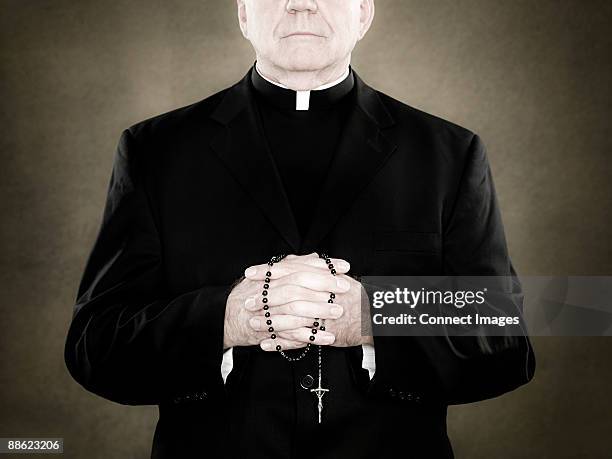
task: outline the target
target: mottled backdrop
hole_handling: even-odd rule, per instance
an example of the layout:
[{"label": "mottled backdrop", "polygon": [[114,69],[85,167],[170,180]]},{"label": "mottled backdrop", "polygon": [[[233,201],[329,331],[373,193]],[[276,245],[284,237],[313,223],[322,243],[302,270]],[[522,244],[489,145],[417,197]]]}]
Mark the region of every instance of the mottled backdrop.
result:
[{"label": "mottled backdrop", "polygon": [[[80,276],[100,222],[115,147],[123,128],[148,117],[201,99],[239,80],[254,60],[251,48],[238,31],[234,0],[1,0],[0,229],[0,436],[64,436],[67,458],[148,458],[157,408],[120,406],[83,391],[68,375],[62,359],[63,344]],[[353,65],[366,82],[398,99],[478,132],[488,147],[513,259],[519,274],[612,274],[611,230],[612,186],[610,123],[611,108],[612,2],[605,0],[377,0],[377,16],[369,34],[354,54]],[[612,341],[608,339],[534,339],[538,360],[537,376],[531,384],[495,400],[450,408],[449,430],[458,458],[546,458],[611,457],[607,436],[612,430],[610,386],[612,382]]]}]

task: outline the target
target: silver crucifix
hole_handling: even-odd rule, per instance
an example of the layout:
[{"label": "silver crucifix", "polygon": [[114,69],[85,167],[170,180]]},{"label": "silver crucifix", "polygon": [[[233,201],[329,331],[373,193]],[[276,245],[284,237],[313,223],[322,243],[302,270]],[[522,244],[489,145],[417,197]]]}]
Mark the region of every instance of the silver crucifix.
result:
[{"label": "silver crucifix", "polygon": [[318,419],[319,425],[321,422],[323,406],[323,397],[327,391],[328,393],[330,389],[326,389],[321,386],[321,372],[319,372],[319,378],[318,387],[310,390],[318,397]]}]

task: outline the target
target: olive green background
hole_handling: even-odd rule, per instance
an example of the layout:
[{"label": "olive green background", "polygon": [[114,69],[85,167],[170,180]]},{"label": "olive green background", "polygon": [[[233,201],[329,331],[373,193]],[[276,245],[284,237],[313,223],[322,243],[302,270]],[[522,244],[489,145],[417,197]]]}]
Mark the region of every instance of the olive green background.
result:
[{"label": "olive green background", "polygon": [[[1,9],[0,266],[0,436],[64,436],[66,458],[148,458],[157,412],[156,407],[127,407],[108,402],[84,391],[69,377],[63,362],[63,345],[80,276],[100,222],[114,151],[122,129],[145,118],[201,99],[239,80],[255,59],[251,49],[238,30],[234,0],[133,0],[127,1],[1,0]],[[612,2],[589,0],[562,1],[484,0],[377,0],[377,16],[369,34],[354,52],[353,66],[367,83],[409,104],[462,125],[480,134],[488,149],[514,264],[521,275],[612,275],[611,231],[612,187],[610,124],[611,106]],[[537,376],[531,384],[494,400],[449,408],[449,432],[458,458],[610,458],[608,435],[612,429],[610,386],[612,382],[612,342],[605,338],[538,338],[534,339],[538,360]]]}]

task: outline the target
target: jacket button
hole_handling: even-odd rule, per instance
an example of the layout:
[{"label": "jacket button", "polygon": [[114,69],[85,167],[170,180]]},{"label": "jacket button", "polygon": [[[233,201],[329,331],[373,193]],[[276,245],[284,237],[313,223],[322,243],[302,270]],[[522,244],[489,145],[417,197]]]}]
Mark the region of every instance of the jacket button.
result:
[{"label": "jacket button", "polygon": [[314,378],[311,375],[307,374],[307,375],[303,377],[300,384],[302,388],[306,389],[310,389],[312,386],[314,382]]}]

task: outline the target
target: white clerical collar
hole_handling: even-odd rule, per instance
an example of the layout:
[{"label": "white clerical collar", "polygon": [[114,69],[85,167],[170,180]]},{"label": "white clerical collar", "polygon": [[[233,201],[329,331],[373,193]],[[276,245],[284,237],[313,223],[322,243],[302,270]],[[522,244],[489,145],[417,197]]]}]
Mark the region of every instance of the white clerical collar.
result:
[{"label": "white clerical collar", "polygon": [[[308,110],[310,103],[310,90],[297,90],[296,93],[296,110]],[[343,81],[349,74],[349,66],[345,71],[342,76],[337,79],[333,81],[317,87],[312,90],[321,90],[329,88]],[[258,74],[267,81],[275,85],[287,89],[291,89],[286,86],[277,82],[271,80],[266,77],[261,73],[257,67],[257,61],[255,64],[255,68]]]}]

